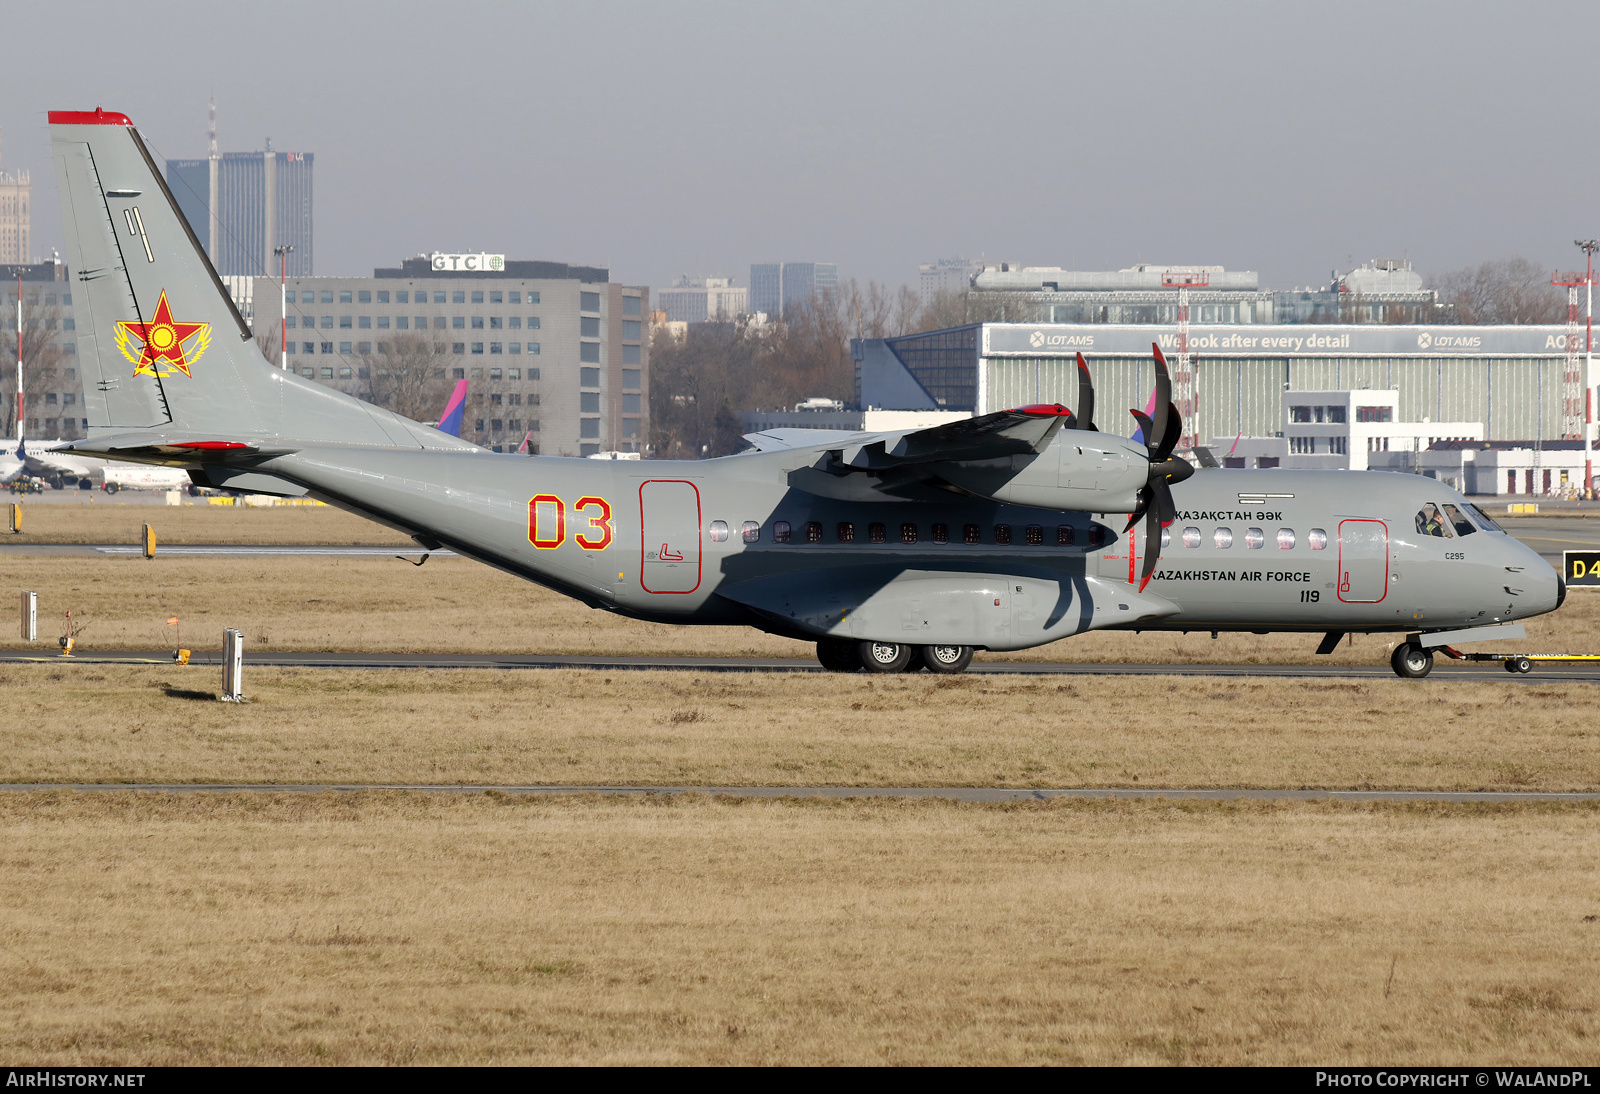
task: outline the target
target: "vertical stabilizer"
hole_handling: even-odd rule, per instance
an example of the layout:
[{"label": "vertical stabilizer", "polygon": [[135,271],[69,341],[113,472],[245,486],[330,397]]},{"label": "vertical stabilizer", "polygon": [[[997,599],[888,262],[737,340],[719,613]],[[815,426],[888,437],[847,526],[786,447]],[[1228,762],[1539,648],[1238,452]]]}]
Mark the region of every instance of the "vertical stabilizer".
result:
[{"label": "vertical stabilizer", "polygon": [[456,437],[460,436],[463,423],[465,398],[468,384],[467,380],[463,379],[458,381],[441,416],[438,427],[440,431]]},{"label": "vertical stabilizer", "polygon": [[283,443],[459,448],[468,446],[388,412],[268,364],[171,194],[141,138],[125,115],[99,110],[49,113],[70,272],[76,281],[79,357],[91,434],[108,429],[204,434]]}]

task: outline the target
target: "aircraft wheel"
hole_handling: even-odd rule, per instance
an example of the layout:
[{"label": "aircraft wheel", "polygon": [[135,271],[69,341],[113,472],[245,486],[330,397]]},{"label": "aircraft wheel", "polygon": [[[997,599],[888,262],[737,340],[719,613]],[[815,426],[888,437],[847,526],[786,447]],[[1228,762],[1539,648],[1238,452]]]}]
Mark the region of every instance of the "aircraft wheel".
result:
[{"label": "aircraft wheel", "polygon": [[1533,664],[1530,659],[1524,656],[1517,656],[1506,659],[1505,665],[1508,672],[1513,673],[1527,674],[1532,672]]},{"label": "aircraft wheel", "polygon": [[831,639],[824,639],[817,642],[817,658],[827,672],[852,673],[860,671],[862,664],[858,645],[854,641]]},{"label": "aircraft wheel", "polygon": [[47,480],[49,486],[55,490],[60,490],[64,488],[64,483],[60,477],[52,477]]},{"label": "aircraft wheel", "polygon": [[954,674],[964,672],[971,663],[974,652],[971,646],[931,645],[921,647],[921,661],[930,672],[938,674]]},{"label": "aircraft wheel", "polygon": [[78,482],[78,488],[81,490],[88,490],[92,489],[93,485],[92,481],[87,478],[81,478]]},{"label": "aircraft wheel", "polygon": [[860,659],[863,667],[870,673],[890,674],[902,672],[910,660],[913,648],[909,644],[866,641],[858,644]]},{"label": "aircraft wheel", "polygon": [[1432,650],[1408,643],[1404,643],[1396,647],[1391,657],[1391,666],[1398,676],[1405,679],[1420,679],[1426,677],[1432,670],[1434,660]]}]

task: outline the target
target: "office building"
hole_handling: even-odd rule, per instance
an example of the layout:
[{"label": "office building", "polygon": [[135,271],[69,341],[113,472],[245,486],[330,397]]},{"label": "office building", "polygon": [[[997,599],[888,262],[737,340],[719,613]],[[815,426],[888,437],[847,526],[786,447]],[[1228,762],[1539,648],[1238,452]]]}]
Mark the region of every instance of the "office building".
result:
[{"label": "office building", "polygon": [[971,278],[985,268],[983,263],[956,256],[919,266],[919,301],[925,306],[942,294],[955,294],[969,291],[971,287]]},{"label": "office building", "polygon": [[775,317],[780,316],[790,307],[808,305],[820,295],[837,290],[839,284],[837,264],[829,263],[788,262],[782,263],[752,264],[749,291],[749,311]]},{"label": "office building", "polygon": [[222,276],[277,275],[281,265],[273,250],[281,245],[294,248],[286,257],[290,276],[311,276],[314,272],[313,207],[313,153],[273,152],[269,143],[265,152],[223,153],[202,159],[167,160],[167,182],[182,212]]},{"label": "office building", "polygon": [[[515,450],[526,440],[535,455],[588,456],[608,451],[640,453],[647,447],[649,351],[644,322],[650,310],[649,289],[610,283],[607,269],[546,262],[507,260],[504,255],[436,253],[375,270],[373,278],[293,277],[287,279],[288,368],[358,397],[382,403],[385,358],[400,354],[399,342],[432,355],[442,397],[456,379],[470,381],[463,437],[497,450]],[[252,285],[253,328],[276,362],[281,317],[279,279],[262,276]]]},{"label": "office building", "polygon": [[25,355],[26,437],[71,439],[83,436],[87,423],[82,411],[82,385],[78,366],[76,320],[72,287],[66,266],[55,260],[29,265],[0,265],[0,355],[5,359],[0,371],[0,395],[4,400],[3,422],[7,437],[16,437],[15,408],[17,344],[17,277],[21,275]]},{"label": "office building", "polygon": [[694,323],[712,321],[730,321],[748,313],[748,288],[734,286],[731,278],[693,277],[681,275],[670,288],[655,290],[656,307],[664,313],[666,322]]},{"label": "office building", "polygon": [[19,170],[11,173],[0,172],[0,265],[19,265],[29,263],[31,246],[30,225],[30,180],[28,172]]}]

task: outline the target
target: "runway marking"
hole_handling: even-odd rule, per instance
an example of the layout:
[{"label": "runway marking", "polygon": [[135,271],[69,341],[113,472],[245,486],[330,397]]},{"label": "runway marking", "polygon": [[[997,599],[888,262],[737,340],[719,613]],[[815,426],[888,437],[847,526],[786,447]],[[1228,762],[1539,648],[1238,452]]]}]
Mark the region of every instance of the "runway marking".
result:
[{"label": "runway marking", "polygon": [[1057,800],[1275,800],[1402,803],[1415,802],[1474,803],[1600,802],[1600,792],[1402,791],[1233,788],[1037,788],[935,787],[528,785],[330,784],[255,784],[17,783],[0,785],[0,792],[29,793],[57,791],[163,793],[291,793],[295,794],[381,792],[453,794],[500,793],[533,796],[566,796],[587,794],[633,796],[701,794],[745,798],[926,798],[989,803]]},{"label": "runway marking", "polygon": [[[822,673],[819,663],[807,658],[586,657],[574,655],[299,653],[269,651],[247,654],[247,661],[254,666],[360,670],[397,669],[451,670],[455,669],[637,671],[728,673]],[[974,661],[968,671],[977,675],[1192,676],[1393,680],[1392,671],[1385,665],[1301,665],[1182,663],[1027,662]],[[1600,683],[1600,668],[1593,664],[1543,665],[1533,674],[1511,674],[1498,667],[1489,670],[1466,664],[1438,663],[1430,680],[1515,683]],[[170,651],[89,651],[65,657],[53,653],[16,651],[0,653],[0,664],[172,665]],[[195,650],[188,667],[213,666],[219,654],[214,650]]]}]

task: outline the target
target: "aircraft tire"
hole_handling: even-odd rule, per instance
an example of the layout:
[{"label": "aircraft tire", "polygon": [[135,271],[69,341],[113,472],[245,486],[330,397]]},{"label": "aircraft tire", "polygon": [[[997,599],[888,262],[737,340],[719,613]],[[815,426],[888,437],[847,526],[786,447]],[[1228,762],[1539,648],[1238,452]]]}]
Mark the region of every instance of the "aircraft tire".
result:
[{"label": "aircraft tire", "polygon": [[78,482],[78,488],[81,490],[88,490],[92,489],[93,485],[92,481],[87,478],[81,478]]},{"label": "aircraft tire", "polygon": [[937,674],[956,674],[964,672],[971,663],[974,652],[971,646],[933,646],[922,646],[919,651],[922,664],[931,672]]},{"label": "aircraft tire", "polygon": [[862,667],[860,653],[857,643],[848,640],[824,639],[817,642],[817,656],[824,669],[830,672],[853,673],[860,671]]},{"label": "aircraft tire", "polygon": [[859,655],[862,666],[868,673],[890,674],[903,672],[911,659],[913,648],[909,644],[865,641],[858,644]]},{"label": "aircraft tire", "polygon": [[1404,643],[1396,647],[1391,657],[1391,665],[1396,674],[1403,679],[1420,679],[1426,677],[1433,669],[1434,660],[1432,650],[1408,643]]},{"label": "aircraft tire", "polygon": [[60,477],[52,477],[46,480],[51,489],[60,490],[64,488],[64,483]]}]

